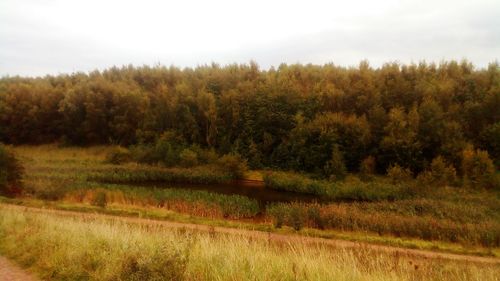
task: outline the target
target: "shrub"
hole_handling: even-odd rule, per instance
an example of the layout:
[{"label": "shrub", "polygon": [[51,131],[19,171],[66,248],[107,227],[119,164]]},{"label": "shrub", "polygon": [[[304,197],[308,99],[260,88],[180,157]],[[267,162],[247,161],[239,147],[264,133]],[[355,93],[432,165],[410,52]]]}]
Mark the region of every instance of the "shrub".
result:
[{"label": "shrub", "polygon": [[332,183],[326,181],[309,179],[311,178],[297,173],[289,172],[266,172],[264,175],[264,180],[266,187],[277,190],[282,190],[294,192],[304,193],[317,195],[321,196],[325,196],[329,193],[329,189],[333,187]]},{"label": "shrub", "polygon": [[468,147],[462,151],[462,172],[464,181],[464,185],[469,186],[479,187],[494,188],[495,176],[495,168],[493,162],[489,157],[488,152],[479,149],[475,150],[471,147]]},{"label": "shrub", "polygon": [[106,157],[105,162],[113,164],[121,164],[132,161],[132,153],[127,149],[119,146],[117,147],[113,147],[111,151],[107,153]]},{"label": "shrub", "polygon": [[0,144],[0,194],[9,195],[15,195],[21,193],[22,189],[21,180],[23,173],[23,168],[15,156],[13,152],[9,151],[9,149],[2,144]]},{"label": "shrub", "polygon": [[403,168],[397,164],[393,165],[391,165],[387,170],[387,176],[391,179],[393,183],[400,183],[409,181],[413,178],[413,174],[410,169],[406,168]]},{"label": "shrub", "polygon": [[343,155],[341,151],[339,150],[338,146],[334,146],[332,152],[331,158],[330,159],[325,165],[323,169],[326,176],[330,178],[332,180],[339,180],[343,179],[346,175],[347,174],[347,170],[344,161]]},{"label": "shrub", "polygon": [[267,207],[266,210],[267,215],[271,216],[273,219],[275,228],[281,228],[285,223],[287,212],[287,208],[288,207],[283,204],[274,204]]},{"label": "shrub", "polygon": [[177,253],[172,250],[166,245],[162,247],[156,248],[152,255],[147,257],[130,254],[123,259],[120,280],[131,281],[154,280],[184,280],[184,276],[186,269],[188,258],[188,252],[186,249],[185,253]]},{"label": "shrub", "polygon": [[290,213],[290,223],[294,230],[298,231],[302,229],[304,225],[305,217],[303,210],[304,209],[299,206],[295,205],[291,208]]},{"label": "shrub", "polygon": [[245,173],[249,170],[248,169],[247,161],[244,159],[238,154],[226,154],[217,160],[217,166],[225,172],[226,172],[230,173],[233,177],[239,179],[244,178]]},{"label": "shrub", "polygon": [[103,208],[105,208],[107,204],[107,199],[106,194],[104,191],[101,191],[97,192],[92,200],[91,205]]},{"label": "shrub", "polygon": [[360,162],[360,167],[359,169],[361,174],[366,175],[371,175],[375,174],[376,164],[375,159],[373,156],[369,156],[362,160],[361,164]]},{"label": "shrub", "polygon": [[417,178],[418,181],[425,184],[435,185],[440,186],[444,186],[454,184],[456,180],[456,171],[454,167],[446,162],[443,157],[439,156],[434,158],[431,164],[429,169],[421,173]]},{"label": "shrub", "polygon": [[198,165],[198,157],[197,153],[189,149],[185,149],[181,151],[179,156],[180,160],[180,164],[185,167],[192,167]]}]

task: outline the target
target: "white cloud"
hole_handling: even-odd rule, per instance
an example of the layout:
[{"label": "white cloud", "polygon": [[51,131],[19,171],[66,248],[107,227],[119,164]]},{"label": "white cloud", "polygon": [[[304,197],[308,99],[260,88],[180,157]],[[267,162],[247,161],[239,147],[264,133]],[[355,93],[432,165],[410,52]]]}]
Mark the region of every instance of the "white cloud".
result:
[{"label": "white cloud", "polygon": [[432,61],[467,58],[481,68],[497,58],[500,51],[500,2],[484,0],[470,1],[431,1],[427,0],[355,1],[197,1],[191,0],[157,1],[41,0],[3,0],[0,4],[0,75],[39,75],[88,70],[126,64],[174,64],[180,66],[193,66],[214,61],[222,64],[255,60],[264,67],[285,63],[322,63],[333,62],[345,65],[355,65],[362,59],[367,59],[375,65],[394,60],[405,62],[424,60]]}]

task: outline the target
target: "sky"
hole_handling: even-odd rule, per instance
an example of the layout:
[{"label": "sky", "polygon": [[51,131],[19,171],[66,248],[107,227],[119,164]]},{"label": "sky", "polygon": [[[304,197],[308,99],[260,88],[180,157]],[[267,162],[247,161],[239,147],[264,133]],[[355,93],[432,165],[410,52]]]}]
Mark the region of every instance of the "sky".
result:
[{"label": "sky", "polygon": [[500,0],[413,0],[399,0],[375,1],[371,0],[331,1],[213,0],[209,1],[181,0],[161,1],[149,0],[0,0],[0,75],[42,76],[93,70],[125,65],[173,65],[181,67],[193,67],[214,62],[221,64],[257,62],[264,69],[284,63],[322,64],[329,63],[346,66],[355,66],[365,59],[376,67],[388,62],[411,63],[468,59],[479,69],[500,58]]}]

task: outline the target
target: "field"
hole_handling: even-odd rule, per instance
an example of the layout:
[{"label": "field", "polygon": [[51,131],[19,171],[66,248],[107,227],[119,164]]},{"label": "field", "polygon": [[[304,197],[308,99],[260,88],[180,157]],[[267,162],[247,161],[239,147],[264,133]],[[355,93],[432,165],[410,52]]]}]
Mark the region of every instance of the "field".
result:
[{"label": "field", "polygon": [[[24,195],[15,199],[0,198],[0,202],[30,207],[77,211],[83,213],[99,213],[129,217],[141,217],[242,230],[258,230],[277,235],[297,235],[338,239],[450,253],[485,256],[494,261],[500,256],[500,197],[493,191],[476,191],[460,188],[422,189],[426,192],[416,192],[403,185],[395,186],[383,178],[368,183],[352,177],[334,184],[341,187],[325,200],[316,203],[298,202],[279,202],[262,207],[256,200],[244,196],[213,193],[208,191],[183,189],[178,181],[215,183],[227,181],[231,177],[209,166],[189,168],[167,168],[134,163],[116,165],[105,162],[111,147],[103,146],[83,148],[44,145],[40,146],[16,146],[14,150],[26,170],[23,179]],[[171,229],[160,224],[139,222],[99,216],[71,216],[10,207],[2,204],[0,227],[0,253],[13,259],[48,280],[164,280],[157,277],[170,274],[172,280],[495,280],[500,273],[498,263],[454,261],[443,258],[429,260],[417,255],[399,254],[365,246],[349,248],[307,243],[295,240],[274,241],[241,235],[188,229]],[[274,176],[275,186],[320,186],[328,183],[302,177],[265,171],[264,180],[269,181],[269,175]],[[386,197],[396,190],[408,189],[404,196],[393,198]],[[251,171],[249,177],[259,179],[259,172]],[[178,184],[170,188],[160,188],[173,182]]]},{"label": "field", "polygon": [[236,235],[223,234],[213,231],[207,233],[186,229],[173,230],[154,223],[137,223],[97,216],[65,216],[28,210],[24,211],[2,206],[0,222],[0,251],[48,280],[496,280],[500,273],[500,265],[436,259],[430,260],[402,254],[392,254],[361,247],[353,249],[345,248],[334,248],[323,245],[313,245],[297,242],[291,243],[279,242]]}]

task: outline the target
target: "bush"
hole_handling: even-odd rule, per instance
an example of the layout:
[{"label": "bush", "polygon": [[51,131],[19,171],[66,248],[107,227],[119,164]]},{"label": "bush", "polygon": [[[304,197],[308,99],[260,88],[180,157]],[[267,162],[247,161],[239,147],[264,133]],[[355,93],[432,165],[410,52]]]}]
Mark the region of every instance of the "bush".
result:
[{"label": "bush", "polygon": [[181,151],[179,156],[180,160],[180,164],[185,167],[192,167],[198,165],[198,157],[197,153],[189,149],[185,149]]},{"label": "bush", "polygon": [[374,157],[373,156],[369,156],[362,160],[362,161],[359,169],[361,174],[364,175],[371,175],[375,174],[376,166],[376,162]]},{"label": "bush", "polygon": [[338,146],[334,146],[330,160],[326,163],[323,169],[326,176],[328,177],[332,180],[340,180],[344,178],[347,174],[347,170],[344,161],[343,155],[341,151],[339,150]]},{"label": "bush", "polygon": [[15,156],[13,152],[9,151],[3,144],[0,144],[0,194],[7,195],[15,195],[21,193],[22,189],[21,180],[23,173],[23,168]]},{"label": "bush", "polygon": [[491,188],[495,188],[495,168],[493,162],[489,157],[488,152],[479,149],[475,150],[471,147],[467,147],[462,153],[462,170],[464,185],[467,186],[480,187]]},{"label": "bush", "polygon": [[92,200],[91,205],[99,207],[104,208],[107,206],[107,199],[106,194],[104,191],[101,191],[97,192]]},{"label": "bush", "polygon": [[226,172],[230,173],[233,177],[234,178],[239,179],[244,178],[245,174],[248,170],[247,160],[243,159],[239,154],[226,154],[217,160],[217,166],[225,172]]},{"label": "bush", "polygon": [[333,185],[329,182],[321,180],[313,180],[306,176],[297,173],[289,172],[275,172],[266,172],[264,175],[264,180],[266,187],[277,190],[282,190],[294,192],[304,193],[316,195],[320,196],[324,196],[328,194]]},{"label": "bush", "polygon": [[429,169],[421,173],[417,178],[418,181],[425,184],[440,186],[444,186],[454,184],[456,181],[456,171],[454,167],[446,162],[443,157],[439,156],[434,158],[431,164]]},{"label": "bush", "polygon": [[393,165],[391,165],[387,170],[387,176],[391,179],[394,184],[410,181],[412,178],[413,180],[413,174],[410,169],[406,168],[403,168],[397,164]]},{"label": "bush", "polygon": [[119,146],[117,147],[113,147],[112,149],[106,156],[105,162],[112,164],[121,164],[132,161],[132,153],[127,149]]},{"label": "bush", "polygon": [[151,256],[136,256],[131,254],[124,258],[122,265],[120,280],[132,281],[153,280],[184,280],[184,276],[186,269],[188,258],[188,251],[177,253],[173,251],[166,245],[162,247],[157,248]]}]

